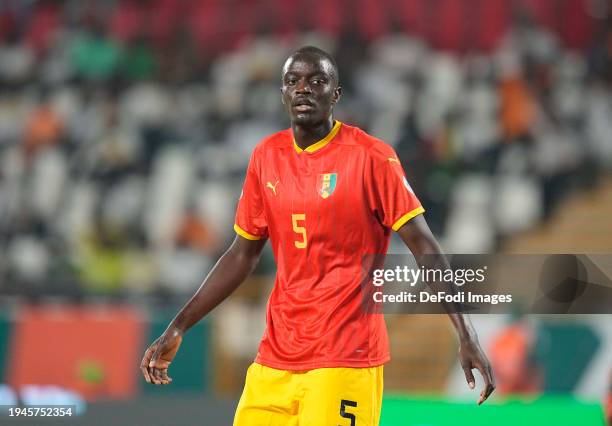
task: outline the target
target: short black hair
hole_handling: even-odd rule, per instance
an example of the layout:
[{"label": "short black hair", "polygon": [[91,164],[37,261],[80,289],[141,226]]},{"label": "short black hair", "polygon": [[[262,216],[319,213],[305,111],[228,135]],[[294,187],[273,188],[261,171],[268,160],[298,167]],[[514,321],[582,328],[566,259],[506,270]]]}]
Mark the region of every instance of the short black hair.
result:
[{"label": "short black hair", "polygon": [[326,61],[330,64],[330,73],[336,84],[339,85],[339,76],[338,67],[335,60],[332,55],[325,51],[317,47],[313,46],[304,46],[295,51],[290,55],[288,59],[291,58],[302,57],[322,59]]}]

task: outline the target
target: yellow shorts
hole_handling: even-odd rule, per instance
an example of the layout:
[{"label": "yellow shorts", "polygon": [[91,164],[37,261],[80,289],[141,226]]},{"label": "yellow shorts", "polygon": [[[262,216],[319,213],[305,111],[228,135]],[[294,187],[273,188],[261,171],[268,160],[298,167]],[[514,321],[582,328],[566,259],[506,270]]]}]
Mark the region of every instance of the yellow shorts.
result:
[{"label": "yellow shorts", "polygon": [[383,388],[383,366],[367,368],[323,368],[300,372],[280,370],[253,363],[248,370],[244,390],[238,405],[233,425],[238,426],[378,426],[380,417]]}]

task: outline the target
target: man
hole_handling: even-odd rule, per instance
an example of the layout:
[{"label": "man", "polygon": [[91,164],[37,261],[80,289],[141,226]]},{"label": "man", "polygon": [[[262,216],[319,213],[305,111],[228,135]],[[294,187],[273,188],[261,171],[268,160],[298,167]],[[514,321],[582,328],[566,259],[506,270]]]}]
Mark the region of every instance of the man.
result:
[{"label": "man", "polygon": [[[234,227],[238,235],[191,299],[181,310],[162,335],[147,349],[141,364],[142,373],[149,383],[166,384],[171,382],[167,369],[179,348],[184,332],[232,293],[255,267],[266,240],[270,240],[278,267],[276,281],[267,307],[267,326],[255,361],[248,370],[244,391],[237,409],[233,425],[377,425],[380,417],[383,384],[382,365],[389,360],[388,340],[383,315],[365,312],[362,305],[361,282],[363,259],[369,259],[366,270],[377,268],[387,249],[391,232],[395,230],[418,259],[425,254],[442,257],[441,252],[422,215],[424,210],[409,186],[393,148],[357,129],[333,120],[332,112],[341,95],[337,68],[331,56],[318,48],[304,47],[295,52],[284,64],[282,76],[282,99],[291,120],[291,128],[268,137],[255,148],[248,167]],[[478,403],[483,403],[495,388],[492,372],[468,320],[460,314],[448,313],[460,337],[460,360],[470,387],[476,384],[471,370],[476,367],[484,377],[485,385]]]}]

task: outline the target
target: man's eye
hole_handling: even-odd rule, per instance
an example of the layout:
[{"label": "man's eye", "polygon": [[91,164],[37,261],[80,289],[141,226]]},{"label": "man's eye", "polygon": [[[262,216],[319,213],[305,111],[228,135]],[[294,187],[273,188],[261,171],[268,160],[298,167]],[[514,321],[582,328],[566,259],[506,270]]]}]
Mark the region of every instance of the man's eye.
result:
[{"label": "man's eye", "polygon": [[296,84],[296,80],[292,79],[290,79],[286,81],[287,86],[288,85],[292,85],[291,86]]},{"label": "man's eye", "polygon": [[320,79],[315,79],[311,81],[313,82],[312,83],[317,85],[324,84],[324,80]]}]

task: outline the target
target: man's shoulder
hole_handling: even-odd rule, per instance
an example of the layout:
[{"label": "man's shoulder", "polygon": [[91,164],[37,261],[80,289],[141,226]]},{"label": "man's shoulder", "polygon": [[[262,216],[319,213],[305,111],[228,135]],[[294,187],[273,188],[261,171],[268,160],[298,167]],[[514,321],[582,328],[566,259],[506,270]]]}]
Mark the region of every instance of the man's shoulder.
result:
[{"label": "man's shoulder", "polygon": [[255,148],[254,152],[262,152],[271,149],[281,148],[286,147],[291,145],[292,138],[291,129],[284,129],[269,135],[265,137],[259,142]]},{"label": "man's shoulder", "polygon": [[344,137],[342,139],[342,143],[357,146],[361,148],[372,156],[380,156],[387,157],[391,156],[395,157],[395,151],[391,146],[382,140],[374,136],[369,134],[362,129],[356,126],[348,125],[343,123]]}]

